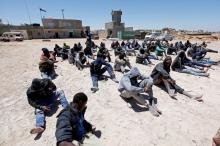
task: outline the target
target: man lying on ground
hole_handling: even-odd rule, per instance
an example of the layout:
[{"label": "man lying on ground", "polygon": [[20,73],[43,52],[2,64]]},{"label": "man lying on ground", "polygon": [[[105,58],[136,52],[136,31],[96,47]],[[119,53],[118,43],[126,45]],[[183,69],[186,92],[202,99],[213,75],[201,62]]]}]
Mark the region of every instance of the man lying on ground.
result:
[{"label": "man lying on ground", "polygon": [[173,71],[178,71],[176,72],[191,74],[197,76],[203,76],[208,77],[209,75],[210,74],[206,73],[208,71],[198,69],[188,66],[187,65],[188,62],[184,51],[180,51],[172,63],[171,67]]}]

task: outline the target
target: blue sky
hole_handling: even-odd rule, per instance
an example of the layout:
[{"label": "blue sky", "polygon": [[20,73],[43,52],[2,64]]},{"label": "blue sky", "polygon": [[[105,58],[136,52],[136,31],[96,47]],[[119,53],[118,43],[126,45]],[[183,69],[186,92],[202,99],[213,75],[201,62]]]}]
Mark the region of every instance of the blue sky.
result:
[{"label": "blue sky", "polygon": [[32,24],[33,23],[41,23],[39,8],[42,8],[46,10],[45,17],[58,18],[62,18],[61,9],[64,9],[65,18],[72,19],[79,19],[83,21],[83,25],[87,25],[91,26],[91,29],[97,29],[104,28],[104,22],[111,22],[111,11],[112,9],[116,10],[119,9],[123,10],[122,21],[125,22],[126,27],[132,26],[136,29],[142,28],[147,29],[159,29],[165,27],[170,27],[178,29],[182,29],[195,30],[201,29],[213,31],[220,31],[220,0],[152,0],[0,0],[0,18],[4,23],[17,24],[26,23],[30,23],[25,3],[27,3]]}]

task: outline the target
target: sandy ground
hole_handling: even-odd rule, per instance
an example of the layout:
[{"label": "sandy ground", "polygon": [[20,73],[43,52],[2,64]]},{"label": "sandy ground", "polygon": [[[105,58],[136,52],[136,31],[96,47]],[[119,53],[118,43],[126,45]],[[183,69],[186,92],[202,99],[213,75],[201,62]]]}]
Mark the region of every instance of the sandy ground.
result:
[{"label": "sandy ground", "polygon": [[[163,114],[159,118],[154,117],[147,111],[134,104],[132,108],[123,100],[119,96],[117,89],[118,85],[110,80],[98,82],[100,90],[95,94],[90,91],[91,81],[88,68],[83,71],[79,71],[76,67],[71,65],[67,61],[61,62],[60,60],[57,64],[58,67],[56,71],[60,75],[54,81],[57,87],[64,90],[68,101],[71,101],[74,94],[78,92],[84,92],[89,96],[88,109],[86,115],[86,119],[96,126],[101,132],[101,137],[99,140],[106,146],[209,146],[213,137],[220,125],[220,89],[220,79],[219,75],[220,67],[214,66],[214,70],[210,70],[210,78],[199,77],[172,72],[171,73],[176,80],[178,84],[191,93],[202,93],[204,96],[204,103],[200,103],[189,99],[182,95],[178,94],[178,100],[173,100],[162,90],[155,86],[153,87],[154,95],[158,100],[158,107],[162,110]],[[34,127],[35,123],[34,109],[28,104],[26,96],[26,90],[30,85],[33,78],[40,78],[38,66],[39,59],[42,47],[48,47],[51,51],[56,43],[62,46],[63,42],[65,42],[72,47],[75,42],[80,42],[84,45],[85,40],[79,39],[69,39],[67,40],[51,40],[51,42],[43,42],[40,40],[32,40],[21,42],[0,43],[0,101],[0,145],[3,146],[56,146],[56,141],[55,136],[56,116],[61,109],[53,116],[47,118],[47,128],[40,139],[34,140],[35,136],[29,133],[30,129]],[[148,75],[152,72],[153,66],[135,65],[135,58],[131,57],[132,66],[137,66],[143,74]],[[220,41],[212,43],[207,47],[216,49],[220,48]],[[217,58],[220,54],[211,54],[212,57]],[[122,74],[116,73],[117,79],[121,78]],[[106,46],[110,47],[110,41],[106,41]],[[100,44],[100,41],[95,42]],[[154,61],[155,65],[158,62]],[[114,55],[111,57],[114,59]]]}]

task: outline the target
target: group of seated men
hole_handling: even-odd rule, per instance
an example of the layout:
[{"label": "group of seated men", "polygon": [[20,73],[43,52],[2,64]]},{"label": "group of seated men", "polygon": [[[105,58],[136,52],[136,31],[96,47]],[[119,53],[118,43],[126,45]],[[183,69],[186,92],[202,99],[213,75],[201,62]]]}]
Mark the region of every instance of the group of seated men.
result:
[{"label": "group of seated men", "polygon": [[[122,41],[121,46],[118,41],[112,43],[111,47],[114,51],[116,58],[113,66],[110,64],[111,60],[111,55],[103,42],[98,46],[91,40],[86,40],[86,48],[83,50],[81,43],[75,44],[72,49],[64,43],[63,49],[56,44],[53,52],[45,48],[42,49],[42,54],[40,58],[39,68],[40,70],[42,79],[33,79],[31,86],[27,90],[28,103],[35,108],[36,122],[36,127],[30,130],[32,134],[40,134],[46,129],[45,120],[45,116],[52,111],[58,103],[62,105],[63,109],[58,116],[56,131],[57,145],[62,146],[75,146],[71,141],[75,140],[81,143],[87,132],[94,132],[93,126],[88,122],[84,118],[85,111],[88,98],[85,94],[81,92],[74,95],[72,103],[68,103],[63,90],[57,90],[56,86],[52,81],[57,75],[55,71],[56,65],[56,57],[61,57],[63,61],[67,58],[70,64],[75,64],[78,69],[81,70],[86,66],[90,68],[90,74],[92,81],[92,86],[91,91],[96,92],[99,90],[98,85],[98,80],[107,80],[107,77],[103,74],[107,71],[112,81],[119,84],[118,90],[121,97],[127,101],[131,98],[133,98],[140,104],[149,109],[150,113],[154,116],[159,117],[163,112],[156,107],[156,98],[153,97],[153,93],[152,86],[155,85],[161,88],[165,88],[168,94],[172,98],[176,98],[177,92],[197,101],[203,101],[202,95],[192,95],[176,84],[178,83],[170,75],[171,70],[183,73],[187,73],[200,76],[210,76],[207,72],[209,66],[218,63],[213,61],[203,59],[205,54],[208,52],[218,53],[216,51],[205,48],[208,46],[204,43],[200,45],[194,44],[194,45],[187,41],[183,47],[172,48],[170,52],[167,50],[174,45],[164,42],[143,42],[141,47],[137,41],[123,43]],[[147,64],[152,64],[151,59],[158,59],[159,54],[164,52],[163,61],[155,65],[150,75],[146,76],[140,73],[139,69],[130,64],[128,56],[134,52],[139,51],[138,55],[136,55],[136,63]],[[122,77],[118,82],[114,70],[124,73]],[[171,57],[166,54],[174,53],[177,55],[173,62]],[[141,56],[145,60],[140,61]],[[126,71],[126,65],[130,70]],[[89,57],[93,61],[89,62]],[[96,59],[95,56],[95,52],[97,51]],[[186,49],[181,49],[181,48],[189,47]],[[129,49],[134,51],[128,51]]]}]

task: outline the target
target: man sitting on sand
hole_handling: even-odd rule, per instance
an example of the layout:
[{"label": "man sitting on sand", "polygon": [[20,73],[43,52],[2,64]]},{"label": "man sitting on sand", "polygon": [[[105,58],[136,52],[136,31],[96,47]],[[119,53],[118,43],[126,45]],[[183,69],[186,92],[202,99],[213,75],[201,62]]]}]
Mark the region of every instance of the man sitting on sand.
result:
[{"label": "man sitting on sand", "polygon": [[[166,56],[166,50],[165,50],[165,47],[161,45],[161,42],[159,41],[156,42],[157,47],[156,47],[155,54],[157,58],[158,58],[159,60],[163,60],[164,56]],[[158,56],[160,56],[158,57]],[[159,58],[160,57],[160,58]]]},{"label": "man sitting on sand", "polygon": [[90,46],[91,45],[86,44],[86,48],[84,50],[84,54],[89,58],[94,59],[94,57],[92,49]]},{"label": "man sitting on sand", "polygon": [[55,71],[54,64],[54,62],[48,59],[46,60],[41,60],[39,63],[39,69],[41,73],[41,76],[44,80],[44,78],[51,79],[49,80],[55,79],[56,76],[58,76]]},{"label": "man sitting on sand", "polygon": [[[72,143],[73,141],[77,141],[79,145],[85,143],[89,144],[89,140],[88,142],[86,135],[90,132],[92,133],[95,131],[94,130],[91,124],[85,120],[84,116],[86,111],[86,106],[88,99],[87,95],[85,95],[85,94],[81,92],[74,95],[73,100],[67,108],[61,111],[59,115],[56,117],[58,117],[56,127],[56,133],[55,133],[57,141],[57,146],[75,146],[77,145]],[[88,139],[93,139],[93,135],[92,135],[88,137],[90,138]]]},{"label": "man sitting on sand", "polygon": [[43,52],[40,58],[40,60],[44,60],[42,61],[47,60],[48,60],[48,59],[52,61],[52,62],[56,62],[55,56],[53,52],[51,52],[46,48],[42,48],[42,52]]},{"label": "man sitting on sand", "polygon": [[97,54],[97,57],[101,57],[100,56],[104,58],[104,59],[108,58],[108,62],[111,62],[111,59],[110,54],[107,48],[106,48],[104,43],[102,42],[101,42],[99,50]]},{"label": "man sitting on sand", "polygon": [[74,49],[74,47],[70,49],[68,53],[68,62],[71,64],[75,64],[75,61],[76,53]]},{"label": "man sitting on sand", "polygon": [[138,54],[136,58],[136,63],[147,65],[148,64],[152,64],[152,62],[150,61],[148,53],[142,48],[141,48],[139,53]]},{"label": "man sitting on sand", "polygon": [[[134,67],[127,73],[125,73],[119,83],[119,86],[118,91],[121,93],[120,96],[125,99],[133,97],[135,99],[141,104],[147,107],[149,107],[149,111],[155,116],[159,116],[160,113],[161,115],[161,111],[156,107],[154,98],[153,97],[152,84],[153,86],[153,79],[150,77],[146,77],[142,75],[141,74],[138,69],[139,68]],[[145,99],[148,99],[150,104],[149,106]],[[149,95],[144,95],[144,93],[146,93]]]},{"label": "man sitting on sand", "polygon": [[56,88],[55,84],[50,80],[48,79],[33,79],[31,86],[29,87],[27,91],[27,95],[28,101],[31,106],[35,108],[36,122],[36,127],[31,130],[30,133],[33,134],[38,134],[42,133],[45,129],[45,116],[47,113],[51,113],[54,108],[56,104],[58,99],[64,109],[65,108],[68,106],[68,103],[64,94],[63,90],[61,90],[57,91]]},{"label": "man sitting on sand", "polygon": [[[153,78],[155,86],[156,85],[164,84],[167,90],[170,97],[174,98],[176,96],[175,91],[180,92],[178,93],[183,94],[189,97],[190,98],[194,99],[198,101],[202,101],[202,96],[198,96],[192,95],[177,85],[175,80],[171,78],[170,73],[170,67],[172,63],[172,58],[169,56],[167,56],[164,60],[163,62],[157,64],[154,68],[151,74],[152,79]],[[170,89],[173,88],[175,89]]]},{"label": "man sitting on sand", "polygon": [[173,55],[174,52],[175,54],[176,55],[177,55],[177,51],[178,51],[176,47],[175,46],[174,47],[172,43],[168,46],[167,51],[167,55]]},{"label": "man sitting on sand", "polygon": [[131,65],[128,58],[125,58],[125,54],[121,54],[117,57],[116,57],[115,61],[114,68],[115,71],[119,71],[123,73],[125,72],[125,67],[128,66],[131,70]]},{"label": "man sitting on sand", "polygon": [[54,56],[60,57],[61,56],[61,52],[62,48],[57,44],[55,44],[54,51],[54,53],[55,51]]},{"label": "man sitting on sand", "polygon": [[[113,81],[117,83],[118,81],[116,80],[114,72],[112,66],[104,60],[103,56],[99,56],[101,57],[97,57],[97,59],[91,63],[90,68],[90,73],[92,80],[93,87],[90,89],[94,92],[98,91],[99,90],[98,85],[98,80],[102,80],[107,78],[106,77],[102,75],[107,71],[110,76],[110,77]],[[104,67],[101,66],[105,65],[104,66]]]},{"label": "man sitting on sand", "polygon": [[136,52],[134,48],[132,48],[132,46],[130,42],[128,41],[127,41],[124,47],[123,47],[125,51],[126,55],[132,55],[136,56]]},{"label": "man sitting on sand", "polygon": [[79,52],[76,56],[76,60],[75,58],[76,62],[76,67],[80,70],[81,70],[85,67],[89,67],[90,63],[89,65],[89,61],[87,57],[88,56],[85,56],[84,52]]}]

